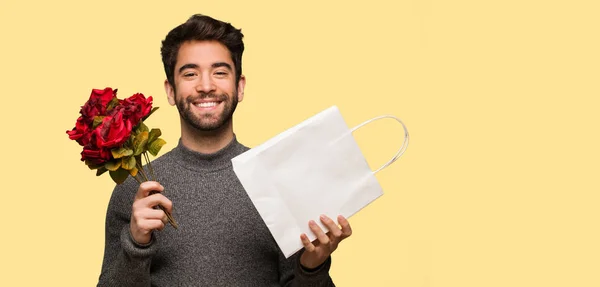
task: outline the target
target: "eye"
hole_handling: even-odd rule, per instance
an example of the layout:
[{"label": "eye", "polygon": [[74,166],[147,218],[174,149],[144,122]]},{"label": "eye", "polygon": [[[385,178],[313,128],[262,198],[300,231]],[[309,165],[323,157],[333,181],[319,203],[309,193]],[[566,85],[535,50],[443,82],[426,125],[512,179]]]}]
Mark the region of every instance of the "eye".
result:
[{"label": "eye", "polygon": [[215,71],[214,75],[215,74],[218,77],[224,77],[228,75],[228,72],[220,70],[219,71]]},{"label": "eye", "polygon": [[195,76],[196,74],[192,72],[187,72],[182,75],[187,78]]}]

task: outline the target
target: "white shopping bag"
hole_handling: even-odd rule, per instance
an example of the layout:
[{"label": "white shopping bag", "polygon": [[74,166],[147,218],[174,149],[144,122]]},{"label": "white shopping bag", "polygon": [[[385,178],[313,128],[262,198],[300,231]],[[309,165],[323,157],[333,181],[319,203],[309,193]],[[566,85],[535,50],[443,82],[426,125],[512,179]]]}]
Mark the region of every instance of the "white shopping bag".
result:
[{"label": "white shopping bag", "polygon": [[[320,214],[325,214],[336,222],[338,214],[348,218],[383,194],[382,189],[374,174],[396,161],[408,146],[408,132],[404,124],[396,117],[386,115],[371,119],[349,130],[337,107],[333,106],[313,116],[258,146],[232,159],[233,169],[283,253],[288,258],[303,247],[300,236],[304,232],[312,242],[316,237],[308,226],[309,220],[314,220],[326,233],[328,230],[319,219]],[[404,143],[393,158],[376,171],[371,170],[351,133],[369,122],[382,118],[392,118],[401,123],[404,130]]]}]

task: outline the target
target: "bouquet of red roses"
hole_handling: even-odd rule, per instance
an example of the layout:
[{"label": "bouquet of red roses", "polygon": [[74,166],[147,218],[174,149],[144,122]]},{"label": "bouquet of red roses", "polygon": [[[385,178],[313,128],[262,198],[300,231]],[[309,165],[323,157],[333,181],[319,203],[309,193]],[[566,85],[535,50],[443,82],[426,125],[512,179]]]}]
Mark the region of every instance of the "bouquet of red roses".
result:
[{"label": "bouquet of red roses", "polygon": [[[96,175],[99,176],[108,171],[114,182],[120,185],[130,175],[140,183],[155,178],[148,154],[157,155],[161,148],[166,142],[160,138],[161,134],[160,129],[150,129],[143,123],[158,107],[152,108],[152,97],[146,98],[142,93],[137,93],[128,98],[122,100],[117,98],[117,89],[108,88],[102,89],[93,89],[90,98],[81,108],[80,112],[81,116],[77,119],[75,127],[67,132],[70,139],[74,140],[82,146],[81,159],[92,170],[97,170]],[[159,206],[166,214],[171,225],[177,228],[177,224],[170,214],[161,206]],[[149,173],[145,170],[142,160],[146,161]]]}]

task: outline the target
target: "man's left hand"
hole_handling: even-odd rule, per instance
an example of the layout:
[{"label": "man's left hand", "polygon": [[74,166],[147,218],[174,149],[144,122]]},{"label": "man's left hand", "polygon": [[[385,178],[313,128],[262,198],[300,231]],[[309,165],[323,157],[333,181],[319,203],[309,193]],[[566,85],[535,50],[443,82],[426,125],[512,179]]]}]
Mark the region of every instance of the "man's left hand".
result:
[{"label": "man's left hand", "polygon": [[352,230],[347,219],[342,216],[338,216],[338,223],[340,224],[341,228],[331,219],[325,215],[321,215],[320,220],[330,231],[326,234],[312,219],[309,223],[309,227],[316,236],[317,238],[314,242],[310,242],[308,237],[305,233],[300,236],[305,249],[300,259],[300,262],[302,266],[308,269],[313,269],[324,263],[328,258],[337,248],[339,243],[343,240],[351,236]]}]

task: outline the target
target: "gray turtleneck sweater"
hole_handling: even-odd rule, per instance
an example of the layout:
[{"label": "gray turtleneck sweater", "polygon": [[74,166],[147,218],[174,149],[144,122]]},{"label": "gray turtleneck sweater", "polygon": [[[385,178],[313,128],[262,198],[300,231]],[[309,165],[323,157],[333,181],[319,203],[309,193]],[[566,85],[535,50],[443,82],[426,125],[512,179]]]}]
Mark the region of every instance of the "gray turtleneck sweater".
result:
[{"label": "gray turtleneck sweater", "polygon": [[122,184],[116,186],[108,206],[106,221],[104,258],[98,286],[334,286],[329,274],[331,258],[316,270],[307,271],[300,266],[299,259],[302,250],[288,259],[284,257],[232,169],[231,159],[249,149],[235,140],[218,152],[211,154],[201,154],[188,149],[179,142],[178,146],[152,162],[157,179],[165,188],[163,194],[173,202],[173,214],[179,225],[179,230],[167,225],[163,231],[154,232],[150,243],[143,246],[137,244],[132,240],[129,229],[132,204],[139,185],[131,176]]}]

